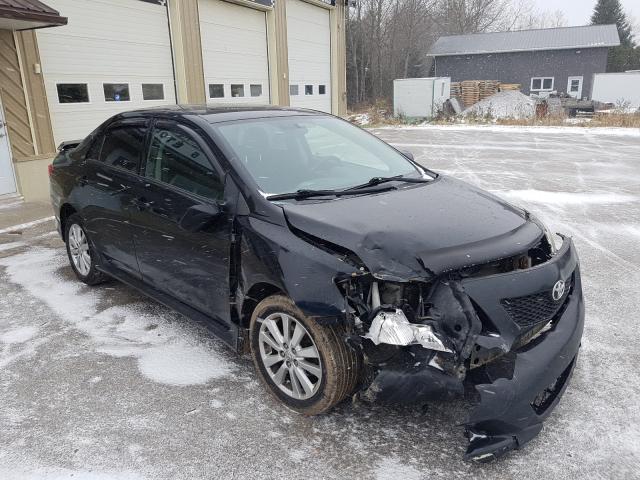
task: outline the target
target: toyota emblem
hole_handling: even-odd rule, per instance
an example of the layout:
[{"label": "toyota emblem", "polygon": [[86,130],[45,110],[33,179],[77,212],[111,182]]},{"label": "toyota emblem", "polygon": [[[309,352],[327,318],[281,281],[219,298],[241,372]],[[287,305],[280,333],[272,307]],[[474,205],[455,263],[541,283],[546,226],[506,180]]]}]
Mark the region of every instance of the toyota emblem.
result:
[{"label": "toyota emblem", "polygon": [[552,297],[554,301],[558,301],[564,296],[565,290],[565,282],[562,280],[558,280],[554,285],[552,291]]}]

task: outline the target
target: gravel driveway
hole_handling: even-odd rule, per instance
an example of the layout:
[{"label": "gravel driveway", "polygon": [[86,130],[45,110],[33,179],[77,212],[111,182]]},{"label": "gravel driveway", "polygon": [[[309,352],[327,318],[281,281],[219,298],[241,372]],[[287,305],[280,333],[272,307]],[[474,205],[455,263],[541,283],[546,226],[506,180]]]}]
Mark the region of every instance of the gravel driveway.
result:
[{"label": "gravel driveway", "polygon": [[586,326],[581,355],[569,390],[539,436],[525,448],[489,465],[466,464],[460,459],[467,445],[457,424],[465,418],[464,403],[433,403],[420,408],[389,408],[347,403],[328,415],[308,419],[292,413],[268,396],[255,378],[250,360],[238,357],[202,328],[116,282],[89,289],[74,279],[62,245],[48,221],[24,230],[21,235],[0,234],[0,479],[86,478],[91,479],[310,478],[371,479],[474,478],[501,479],[640,478],[640,374],[640,342],[637,338],[640,325],[640,131],[591,133],[578,129],[444,128],[375,129],[377,135],[415,154],[417,160],[435,170],[468,181],[534,211],[555,230],[573,235],[580,253],[587,308]]}]

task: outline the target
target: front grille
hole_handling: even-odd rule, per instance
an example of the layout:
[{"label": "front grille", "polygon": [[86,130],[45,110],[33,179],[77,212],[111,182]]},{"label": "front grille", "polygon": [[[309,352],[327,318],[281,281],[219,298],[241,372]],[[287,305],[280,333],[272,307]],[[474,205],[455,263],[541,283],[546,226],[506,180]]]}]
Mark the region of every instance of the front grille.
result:
[{"label": "front grille", "polygon": [[527,329],[544,322],[545,323],[551,321],[566,302],[572,287],[572,280],[570,277],[565,283],[565,291],[563,296],[557,302],[553,299],[551,290],[541,292],[526,296],[502,299],[501,304],[507,312],[511,319],[523,329]]}]

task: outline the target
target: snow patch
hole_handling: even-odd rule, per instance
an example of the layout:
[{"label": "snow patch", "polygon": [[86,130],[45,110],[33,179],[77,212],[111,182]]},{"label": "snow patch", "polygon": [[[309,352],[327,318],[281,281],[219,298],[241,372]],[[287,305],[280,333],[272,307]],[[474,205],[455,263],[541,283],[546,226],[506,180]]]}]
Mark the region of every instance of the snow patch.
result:
[{"label": "snow patch", "polygon": [[37,468],[34,470],[25,470],[23,466],[15,465],[8,469],[7,465],[0,467],[0,477],[4,480],[67,480],[71,479],[84,480],[143,480],[144,477],[134,472],[119,472],[107,473],[91,471],[83,471],[53,468]]},{"label": "snow patch", "polygon": [[24,326],[11,330],[0,335],[0,343],[11,344],[24,343],[28,341],[35,336],[38,332],[38,328],[31,326]]},{"label": "snow patch", "polygon": [[30,251],[6,258],[0,258],[0,265],[7,267],[7,271],[10,281],[20,285],[32,295],[44,302],[58,315],[92,338],[98,351],[112,356],[137,358],[140,372],[153,381],[178,386],[202,384],[230,373],[234,368],[207,345],[197,343],[197,339],[185,336],[184,329],[162,317],[149,312],[149,305],[141,303],[123,306],[116,306],[99,311],[100,289],[89,289],[81,283],[64,279],[56,272],[60,267],[68,265],[64,252],[46,248],[35,248]]},{"label": "snow patch", "polygon": [[638,197],[632,195],[611,193],[558,192],[529,189],[527,190],[518,190],[500,191],[492,190],[492,193],[508,199],[515,199],[527,202],[556,205],[581,205],[629,203],[637,201]]},{"label": "snow patch", "polygon": [[422,125],[385,126],[372,129],[372,131],[395,130],[399,131],[406,130],[431,130],[454,131],[468,131],[473,130],[490,132],[495,133],[515,133],[544,134],[567,135],[567,134],[588,136],[595,135],[623,136],[634,137],[640,137],[640,129],[636,128],[614,127],[595,127],[543,126],[519,126],[497,125],[435,125],[426,124]]},{"label": "snow patch", "polygon": [[142,373],[149,378],[160,383],[175,385],[185,385],[204,384],[213,378],[218,378],[229,374],[231,370],[227,364],[222,362],[210,351],[200,346],[194,346],[183,344],[168,345],[163,348],[153,349],[141,357],[139,361],[139,367]]},{"label": "snow patch", "polygon": [[397,479],[410,480],[422,480],[426,476],[414,467],[406,464],[395,458],[384,458],[378,465],[375,471],[375,476],[376,480],[393,480]]},{"label": "snow patch", "polygon": [[0,252],[2,252],[12,250],[23,246],[26,244],[23,242],[12,242],[10,243],[0,244]]},{"label": "snow patch", "polygon": [[48,217],[29,222],[21,224],[16,225],[2,229],[0,229],[0,234],[12,232],[17,232],[26,229],[31,228],[38,225],[49,222],[55,218],[54,216]]}]

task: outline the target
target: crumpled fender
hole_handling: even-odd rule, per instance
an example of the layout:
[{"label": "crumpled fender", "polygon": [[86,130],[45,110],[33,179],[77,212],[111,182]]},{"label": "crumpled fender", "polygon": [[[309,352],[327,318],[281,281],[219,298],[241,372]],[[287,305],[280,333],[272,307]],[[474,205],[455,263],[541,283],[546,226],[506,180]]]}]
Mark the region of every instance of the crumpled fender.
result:
[{"label": "crumpled fender", "polygon": [[334,322],[344,315],[345,301],[334,281],[337,275],[349,275],[357,272],[356,267],[341,260],[336,256],[320,249],[293,235],[286,225],[278,225],[253,217],[238,217],[242,233],[242,243],[240,247],[240,269],[242,290],[247,293],[252,286],[258,283],[268,283],[276,286],[284,291],[306,315],[313,317],[320,323]]}]

